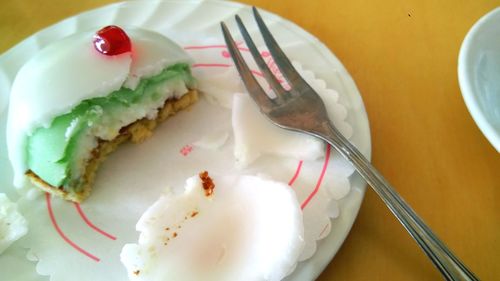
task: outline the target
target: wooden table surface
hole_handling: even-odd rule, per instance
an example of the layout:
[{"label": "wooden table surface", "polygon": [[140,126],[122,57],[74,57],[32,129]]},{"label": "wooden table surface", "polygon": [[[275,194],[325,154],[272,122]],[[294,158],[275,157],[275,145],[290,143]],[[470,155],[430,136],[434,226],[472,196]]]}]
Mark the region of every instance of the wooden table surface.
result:
[{"label": "wooden table surface", "polygon": [[[462,40],[473,23],[490,10],[500,5],[500,1],[476,0],[412,0],[400,1],[390,0],[368,1],[361,0],[343,1],[337,0],[287,1],[246,0],[242,1],[266,9],[294,22],[323,41],[343,63],[354,78],[364,100],[371,127],[373,163],[456,254],[483,280],[500,280],[500,204],[495,200],[500,200],[500,156],[481,133],[468,112],[461,95],[457,79],[457,57]],[[336,256],[318,280],[440,280],[439,274],[373,191],[368,190],[357,219],[349,236]],[[0,54],[37,30],[80,12],[113,2],[109,0],[50,1],[24,0],[3,0],[0,4]]]}]

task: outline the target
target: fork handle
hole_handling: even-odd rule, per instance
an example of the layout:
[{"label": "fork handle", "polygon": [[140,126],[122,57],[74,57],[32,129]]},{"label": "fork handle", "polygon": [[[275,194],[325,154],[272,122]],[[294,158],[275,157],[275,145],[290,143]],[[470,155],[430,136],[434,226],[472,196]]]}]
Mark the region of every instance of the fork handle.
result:
[{"label": "fork handle", "polygon": [[389,183],[370,163],[355,146],[350,143],[330,122],[326,122],[316,135],[327,142],[352,164],[359,173],[379,196],[415,240],[425,253],[432,261],[437,268],[443,275],[446,280],[479,280],[447,247],[432,231],[404,200]]}]

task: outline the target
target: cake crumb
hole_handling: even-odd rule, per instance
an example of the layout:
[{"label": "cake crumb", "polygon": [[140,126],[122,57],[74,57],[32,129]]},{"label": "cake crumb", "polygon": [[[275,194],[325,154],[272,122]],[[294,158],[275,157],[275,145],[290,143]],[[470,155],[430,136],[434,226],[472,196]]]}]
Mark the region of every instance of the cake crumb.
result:
[{"label": "cake crumb", "polygon": [[133,271],[133,274],[137,276],[140,274],[140,270],[135,270],[137,271]]},{"label": "cake crumb", "polygon": [[208,174],[208,172],[206,171],[204,171],[199,174],[200,179],[202,180],[202,184],[205,191],[205,194],[207,197],[212,195],[214,191],[215,185],[213,181]]}]

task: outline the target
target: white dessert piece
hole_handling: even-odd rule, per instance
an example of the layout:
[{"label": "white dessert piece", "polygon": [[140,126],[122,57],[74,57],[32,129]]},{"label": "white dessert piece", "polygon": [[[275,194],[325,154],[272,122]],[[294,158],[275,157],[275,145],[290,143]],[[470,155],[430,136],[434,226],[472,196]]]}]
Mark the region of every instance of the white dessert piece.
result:
[{"label": "white dessert piece", "polygon": [[19,213],[17,209],[17,205],[9,200],[5,194],[0,193],[0,254],[6,250],[12,243],[20,238],[26,234],[28,230],[28,225],[26,219]]},{"label": "white dessert piece", "polygon": [[146,280],[150,281],[171,280],[181,281],[190,280],[218,281],[233,280],[245,281],[270,280],[281,280],[293,271],[303,247],[303,230],[302,212],[292,189],[287,184],[253,176],[222,176],[213,178],[215,186],[212,194],[208,195],[199,176],[188,178],[184,193],[177,195],[170,193],[164,195],[143,214],[136,227],[140,234],[138,244],[126,244],[122,250],[121,259],[127,270],[130,280]]},{"label": "white dessert piece", "polygon": [[198,82],[198,87],[209,101],[222,107],[229,109],[232,107],[232,96],[236,91],[243,92],[245,89],[242,83],[241,79],[234,79],[240,76],[234,67],[228,67],[226,68],[220,68],[216,71],[209,71],[212,69],[198,68],[193,69],[193,73],[196,77]]},{"label": "white dessert piece", "polygon": [[234,149],[234,153],[238,166],[245,167],[252,163],[259,157],[263,155],[267,155],[296,158],[302,160],[316,160],[324,155],[324,143],[318,139],[307,135],[281,129],[270,122],[264,115],[260,113],[254,101],[246,94],[233,94],[232,121],[235,142]]}]

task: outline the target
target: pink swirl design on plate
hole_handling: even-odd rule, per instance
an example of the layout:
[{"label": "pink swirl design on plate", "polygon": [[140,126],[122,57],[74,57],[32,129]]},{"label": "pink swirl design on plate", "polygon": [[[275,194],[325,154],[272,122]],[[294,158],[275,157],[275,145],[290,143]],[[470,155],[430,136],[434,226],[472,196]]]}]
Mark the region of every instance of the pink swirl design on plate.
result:
[{"label": "pink swirl design on plate", "polygon": [[313,190],[302,204],[301,207],[303,209],[306,207],[315,196],[319,190],[319,189],[321,185],[328,166],[330,157],[331,147],[332,146],[328,145],[326,147],[325,159],[322,170],[319,177],[315,187],[314,190]]},{"label": "pink swirl design on plate", "polygon": [[302,167],[303,161],[304,160],[300,160],[296,169],[296,171],[295,173],[292,177],[288,183],[289,186],[292,186],[295,181],[298,177],[300,173]]},{"label": "pink swirl design on plate", "polygon": [[95,261],[99,263],[100,259],[79,246],[65,235],[65,234],[61,229],[58,224],[54,215],[51,202],[51,197],[49,193],[45,193],[47,207],[50,219],[55,229],[61,238],[72,247],[79,252],[90,258]]},{"label": "pink swirl design on plate", "polygon": [[184,146],[183,146],[179,152],[184,156],[188,156],[192,151],[193,150],[193,146],[191,145],[186,145]]},{"label": "pink swirl design on plate", "polygon": [[87,217],[81,208],[80,204],[78,203],[76,203],[74,204],[79,214],[84,221],[88,226],[96,231],[101,234],[111,239],[111,240],[115,240],[117,239],[116,236],[110,234],[99,228],[92,223]]},{"label": "pink swirl design on plate", "polygon": [[[269,68],[276,78],[282,85],[285,90],[289,90],[290,87],[286,80],[279,69],[269,51],[265,50],[260,52],[261,55],[264,60]],[[217,49],[223,49],[221,52],[221,57],[225,58],[230,60],[231,56],[227,49],[227,46],[223,44],[217,44],[215,45],[199,45],[185,46],[183,50],[194,50]],[[193,68],[202,67],[232,67],[234,64],[210,63],[196,63],[192,65]],[[243,43],[241,42],[236,42],[238,49],[243,52],[251,52],[247,47],[242,47]],[[255,75],[262,77],[264,77],[261,71],[251,70],[251,72]]]}]

